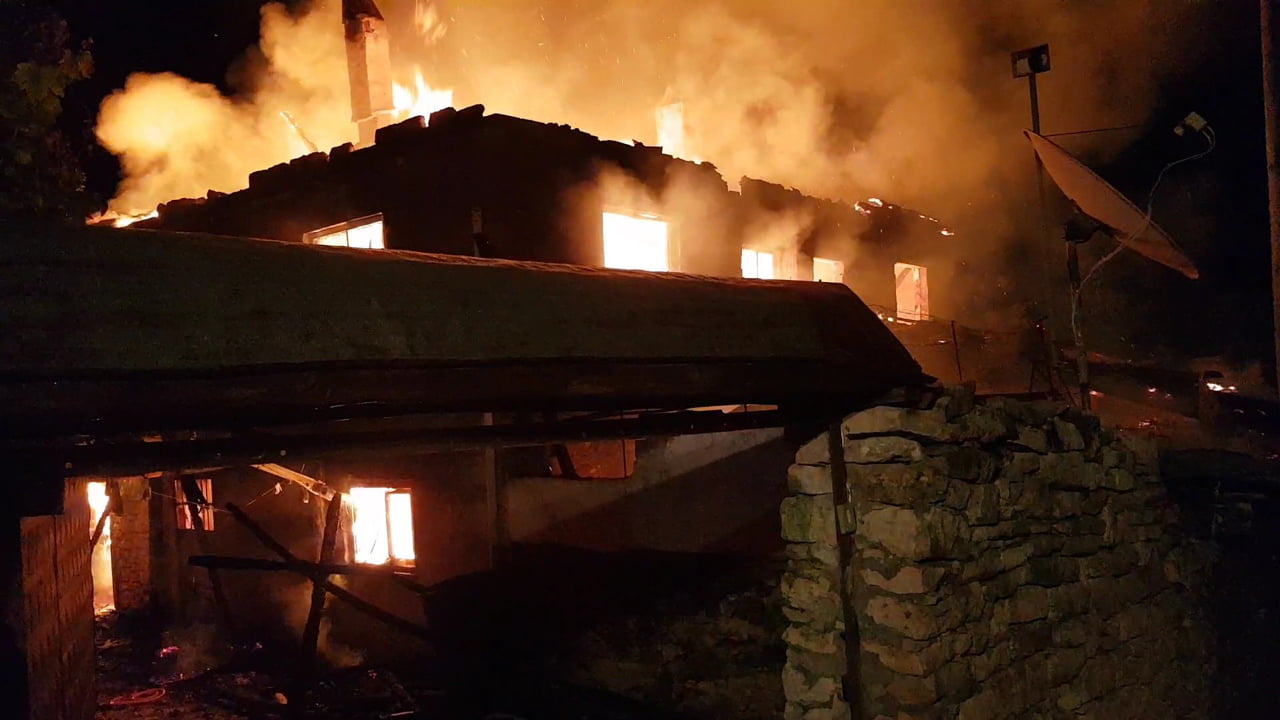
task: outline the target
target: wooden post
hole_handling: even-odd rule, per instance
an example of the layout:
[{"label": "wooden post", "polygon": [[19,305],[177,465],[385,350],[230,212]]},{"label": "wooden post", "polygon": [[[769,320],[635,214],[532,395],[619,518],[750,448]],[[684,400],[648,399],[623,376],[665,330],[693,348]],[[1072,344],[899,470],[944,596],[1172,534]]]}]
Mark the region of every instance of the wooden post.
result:
[{"label": "wooden post", "polygon": [[844,623],[846,670],[843,680],[843,695],[850,708],[852,720],[862,720],[860,689],[860,634],[854,604],[853,587],[854,577],[851,566],[853,555],[853,529],[846,520],[853,517],[853,510],[850,499],[840,420],[836,420],[827,431],[830,469],[833,492],[832,496],[836,520],[837,569],[836,576]]},{"label": "wooden post", "polygon": [[955,360],[959,382],[964,383],[963,370],[961,360],[960,349],[957,334],[956,323],[953,319],[950,323],[950,328]]},{"label": "wooden post", "polygon": [[1261,9],[1260,26],[1262,62],[1266,165],[1268,180],[1271,253],[1271,275],[1273,291],[1273,315],[1276,356],[1277,381],[1280,388],[1280,165],[1277,155],[1280,142],[1280,118],[1276,117],[1280,109],[1280,103],[1276,64],[1273,54],[1276,50],[1275,40],[1277,0],[1260,0]]},{"label": "wooden post", "polygon": [[[310,609],[302,637],[301,649],[303,665],[309,671],[314,669],[320,624],[324,608],[326,594],[324,585],[317,580],[313,585]],[[332,563],[338,528],[341,520],[342,497],[341,493],[335,493],[329,501],[318,556],[318,564],[322,566]],[[328,580],[328,575],[317,569],[317,576]]]}]

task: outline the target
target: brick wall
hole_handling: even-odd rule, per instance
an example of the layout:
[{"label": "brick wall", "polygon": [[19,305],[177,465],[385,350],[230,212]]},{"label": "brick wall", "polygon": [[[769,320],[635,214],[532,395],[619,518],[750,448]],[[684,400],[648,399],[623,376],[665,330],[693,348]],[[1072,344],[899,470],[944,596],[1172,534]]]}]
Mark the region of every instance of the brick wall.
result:
[{"label": "brick wall", "polygon": [[26,649],[27,695],[30,718],[42,720],[87,720],[93,717],[96,704],[93,629],[92,583],[89,542],[90,532],[86,482],[82,479],[67,480],[63,514],[20,518],[22,644]]},{"label": "brick wall", "polygon": [[120,478],[119,483],[122,505],[121,512],[111,517],[111,558],[116,608],[122,612],[138,612],[151,610],[151,565],[149,493],[149,484],[145,478]]},{"label": "brick wall", "polygon": [[[927,409],[873,408],[845,418],[840,430],[849,503],[836,506],[826,435],[802,447],[790,472],[791,495],[782,505],[783,534],[788,543],[788,569],[782,585],[789,619],[787,662],[783,676],[788,718],[848,718],[851,700],[865,719],[1041,717],[1162,718],[1207,716],[1207,680],[1212,662],[1207,626],[1200,612],[1194,547],[1179,536],[1174,509],[1161,482],[1153,443],[1102,431],[1096,419],[1055,404],[976,399],[957,389]],[[845,617],[853,619],[859,642],[855,652],[846,652]]]}]

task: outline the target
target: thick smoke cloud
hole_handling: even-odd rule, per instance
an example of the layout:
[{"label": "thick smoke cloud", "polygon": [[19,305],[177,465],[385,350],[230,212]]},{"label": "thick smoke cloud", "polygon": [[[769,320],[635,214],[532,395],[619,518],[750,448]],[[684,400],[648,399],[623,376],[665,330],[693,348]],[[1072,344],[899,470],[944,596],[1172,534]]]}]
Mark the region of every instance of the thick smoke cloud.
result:
[{"label": "thick smoke cloud", "polygon": [[228,98],[216,88],[167,73],[130,75],[125,87],[108,97],[102,104],[96,130],[102,144],[121,158],[124,179],[110,208],[123,214],[142,214],[165,200],[203,195],[210,189],[226,192],[245,187],[249,173],[308,152],[306,142],[289,125],[282,113],[290,113],[311,142],[323,149],[355,139],[355,130],[351,123],[345,60],[340,17],[333,8],[319,5],[295,17],[278,3],[263,7],[260,45],[248,53],[232,74],[238,93]]},{"label": "thick smoke cloud", "polygon": [[[603,137],[657,143],[653,109],[666,101],[683,102],[690,155],[716,163],[731,183],[743,174],[791,185],[808,193],[848,201],[873,195],[927,212],[959,231],[961,240],[987,250],[1005,247],[1035,224],[1030,152],[1019,131],[1028,124],[1027,83],[1010,78],[1009,50],[1051,42],[1054,68],[1041,78],[1042,115],[1047,132],[1143,122],[1164,74],[1178,69],[1173,57],[1188,54],[1177,44],[1203,5],[1192,0],[807,0],[793,4],[760,0],[634,0],[605,3],[592,0],[381,0],[391,27],[396,76],[403,78],[420,68],[432,86],[454,88],[458,106],[480,101],[493,111],[574,125]],[[249,172],[303,153],[305,146],[279,115],[287,110],[321,150],[352,139],[338,2],[315,2],[295,17],[276,4],[263,9],[263,42],[238,74],[240,93],[232,97],[171,75],[138,75],[103,104],[98,132],[105,146],[122,156],[127,177],[113,206],[120,211],[145,211],[162,200],[245,186]],[[1073,138],[1071,150],[1096,157],[1119,149],[1107,135]]]}]

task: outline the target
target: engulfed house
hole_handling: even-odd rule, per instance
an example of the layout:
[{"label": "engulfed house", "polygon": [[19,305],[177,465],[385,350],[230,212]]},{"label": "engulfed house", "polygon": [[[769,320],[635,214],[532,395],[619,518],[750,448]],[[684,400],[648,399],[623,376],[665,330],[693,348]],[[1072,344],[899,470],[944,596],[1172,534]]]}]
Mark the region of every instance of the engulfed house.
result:
[{"label": "engulfed house", "polygon": [[734,191],[711,163],[695,163],[664,154],[663,149],[600,139],[579,130],[499,114],[485,115],[481,105],[457,111],[450,109],[378,129],[375,144],[358,150],[346,145],[252,173],[246,190],[163,204],[157,218],[138,223],[142,227],[341,245],[736,277],[845,282],[871,306],[908,320],[947,315],[951,304],[949,275],[965,258],[952,232],[935,220],[876,199],[849,205],[818,199],[765,181],[743,178]]},{"label": "engulfed house", "polygon": [[[874,199],[851,206],[818,199],[764,181],[745,179],[732,191],[713,165],[682,160],[655,148],[598,139],[574,128],[485,113],[477,106],[381,127],[368,148],[343,146],[253,173],[245,190],[168,203],[135,227],[240,236],[378,252],[407,251],[713,276],[844,283],[887,319],[922,324],[948,305],[948,269],[962,265],[950,231],[931,218]],[[110,482],[111,494],[121,495],[113,530],[114,599],[122,610],[158,609],[177,619],[210,618],[218,607],[232,618],[268,617],[261,631],[305,610],[309,585],[251,573],[208,573],[188,562],[192,555],[248,556],[264,552],[256,540],[218,512],[199,523],[186,503],[197,488],[217,508],[231,501],[279,529],[279,540],[301,557],[312,557],[324,518],[320,503],[287,473],[299,473],[345,495],[346,502],[334,555],[336,561],[397,567],[427,585],[490,568],[508,541],[545,541],[602,549],[641,547],[667,550],[761,552],[776,544],[776,507],[793,449],[778,428],[704,436],[565,443],[504,450],[396,456],[376,464],[309,463],[284,468],[285,474],[250,468]],[[387,577],[354,577],[352,583],[402,614],[421,620],[419,598]],[[362,650],[378,646],[369,623],[334,624],[334,637],[358,638]],[[560,420],[574,415],[529,411],[496,418]],[[725,327],[733,333],[776,332],[763,324]],[[354,291],[339,281],[330,289],[337,301]],[[623,313],[615,329],[625,336],[634,320]],[[142,525],[145,541],[128,542]],[[388,642],[381,646],[406,651],[404,643]]]}]

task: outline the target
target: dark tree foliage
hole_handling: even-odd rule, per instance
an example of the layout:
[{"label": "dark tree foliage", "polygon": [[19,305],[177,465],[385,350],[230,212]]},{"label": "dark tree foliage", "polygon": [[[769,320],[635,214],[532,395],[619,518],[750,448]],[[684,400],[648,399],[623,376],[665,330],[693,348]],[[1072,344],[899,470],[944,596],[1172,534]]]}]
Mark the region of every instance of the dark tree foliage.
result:
[{"label": "dark tree foliage", "polygon": [[81,223],[94,204],[84,190],[84,178],[77,146],[59,124],[66,87],[92,73],[92,62],[87,43],[74,47],[66,22],[45,4],[20,0],[0,0],[0,218],[52,220]]}]

